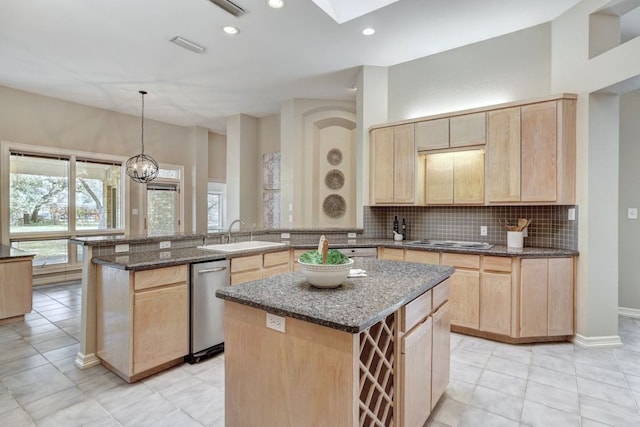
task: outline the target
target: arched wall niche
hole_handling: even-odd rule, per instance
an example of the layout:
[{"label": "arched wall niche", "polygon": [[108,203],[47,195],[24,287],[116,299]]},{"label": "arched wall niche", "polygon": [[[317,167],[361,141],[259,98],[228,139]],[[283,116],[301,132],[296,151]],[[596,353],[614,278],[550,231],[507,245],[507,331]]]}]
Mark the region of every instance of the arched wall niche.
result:
[{"label": "arched wall niche", "polygon": [[305,208],[300,223],[304,227],[327,227],[331,228],[354,227],[356,223],[356,158],[357,154],[356,139],[356,113],[339,107],[324,107],[310,110],[303,115],[302,150],[303,175],[301,182],[304,187],[302,204]]}]

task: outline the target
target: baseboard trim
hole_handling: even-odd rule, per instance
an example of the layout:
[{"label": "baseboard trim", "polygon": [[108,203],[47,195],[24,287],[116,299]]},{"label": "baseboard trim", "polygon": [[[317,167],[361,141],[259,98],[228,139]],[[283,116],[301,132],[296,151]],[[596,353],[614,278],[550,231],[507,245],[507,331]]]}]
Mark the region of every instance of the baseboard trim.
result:
[{"label": "baseboard trim", "polygon": [[640,309],[636,309],[623,307],[619,307],[618,309],[618,313],[619,315],[627,317],[640,319]]},{"label": "baseboard trim", "polygon": [[78,352],[76,355],[75,364],[77,367],[84,370],[97,365],[101,364],[101,359],[94,354],[85,354]]},{"label": "baseboard trim", "polygon": [[606,336],[588,337],[576,334],[570,341],[579,346],[585,348],[603,348],[618,347],[623,346],[619,335],[612,336]]}]

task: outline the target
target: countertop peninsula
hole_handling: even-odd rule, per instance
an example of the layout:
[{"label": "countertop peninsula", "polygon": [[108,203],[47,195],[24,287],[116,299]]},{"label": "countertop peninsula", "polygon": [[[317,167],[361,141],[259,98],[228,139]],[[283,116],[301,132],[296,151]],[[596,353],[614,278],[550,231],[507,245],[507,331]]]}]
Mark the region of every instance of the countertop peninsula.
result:
[{"label": "countertop peninsula", "polygon": [[218,290],[215,295],[223,299],[267,311],[282,316],[286,316],[351,333],[361,332],[448,278],[454,271],[453,267],[380,260],[369,258],[362,258],[353,266],[367,271],[367,277],[349,278],[336,289],[316,289],[306,282],[301,272],[283,274],[260,280]]},{"label": "countertop peninsula", "polygon": [[35,254],[27,252],[5,245],[0,245],[0,260],[16,259],[25,258],[34,258]]}]

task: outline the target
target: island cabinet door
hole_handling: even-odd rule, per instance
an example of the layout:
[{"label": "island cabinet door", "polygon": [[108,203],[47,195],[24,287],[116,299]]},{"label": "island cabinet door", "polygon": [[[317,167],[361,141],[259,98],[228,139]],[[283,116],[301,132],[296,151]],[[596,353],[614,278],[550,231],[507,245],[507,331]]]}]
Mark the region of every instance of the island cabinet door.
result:
[{"label": "island cabinet door", "polygon": [[431,345],[433,329],[433,322],[431,317],[427,317],[425,320],[401,338],[401,353],[400,357],[402,384],[401,411],[401,425],[406,427],[421,426],[425,423],[431,412]]},{"label": "island cabinet door", "polygon": [[188,287],[186,283],[138,292],[134,294],[133,358],[133,373],[135,374],[182,357],[188,353],[189,325],[188,311],[189,307],[188,296]]},{"label": "island cabinet door", "polygon": [[446,302],[432,315],[433,323],[432,352],[432,366],[431,409],[433,409],[445,391],[449,382],[450,370],[450,332],[451,316],[450,303]]}]

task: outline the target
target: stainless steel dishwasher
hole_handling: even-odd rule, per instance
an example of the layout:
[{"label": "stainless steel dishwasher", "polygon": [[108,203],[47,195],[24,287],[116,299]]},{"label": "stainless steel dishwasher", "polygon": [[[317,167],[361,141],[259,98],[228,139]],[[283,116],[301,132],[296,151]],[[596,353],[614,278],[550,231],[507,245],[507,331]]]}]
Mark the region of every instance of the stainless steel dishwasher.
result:
[{"label": "stainless steel dishwasher", "polygon": [[196,363],[202,359],[218,353],[224,350],[224,302],[215,296],[216,290],[230,285],[229,260],[216,261],[191,264],[190,297],[190,354],[184,359],[190,363]]}]

